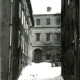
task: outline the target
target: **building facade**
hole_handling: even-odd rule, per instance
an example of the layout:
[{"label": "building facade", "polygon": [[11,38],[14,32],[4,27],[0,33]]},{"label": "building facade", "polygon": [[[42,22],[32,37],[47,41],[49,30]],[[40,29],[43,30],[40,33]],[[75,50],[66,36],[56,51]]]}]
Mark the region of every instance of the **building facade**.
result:
[{"label": "building facade", "polygon": [[31,38],[32,44],[33,58],[33,62],[37,62],[36,63],[38,62],[51,61],[53,60],[54,62],[57,58],[56,59],[57,55],[56,57],[57,54],[59,58],[59,56],[61,51],[61,42],[60,44],[61,40],[60,37],[61,39],[61,24],[60,19],[61,21],[61,15],[59,14],[42,14],[38,15],[40,14],[35,14],[34,17],[34,25],[35,25],[32,29],[32,33]]},{"label": "building facade", "polygon": [[23,68],[28,64],[28,59],[30,59],[31,54],[31,50],[28,49],[31,49],[31,43],[29,37],[31,36],[29,36],[31,32],[30,33],[31,26],[35,25],[34,24],[33,20],[32,11],[30,0],[9,0],[7,1],[1,0],[1,10],[0,8],[1,15],[1,19],[0,17],[1,23],[0,27],[1,31],[1,36],[0,40],[1,39],[0,43],[1,49],[1,57],[0,55],[1,61],[0,60],[1,64],[1,80],[17,80],[18,76]]},{"label": "building facade", "polygon": [[30,6],[30,2],[29,2],[25,0],[21,0],[23,1],[19,1],[19,24],[18,37],[18,43],[19,53],[20,53],[19,57],[20,61],[19,59],[20,67],[19,65],[20,70],[25,67],[26,64],[27,66],[28,62],[27,63],[28,59],[31,59],[32,57],[31,53],[32,55],[32,45],[30,39],[31,28],[34,24],[32,15],[31,12],[32,14],[31,10],[32,10]]},{"label": "building facade", "polygon": [[62,14],[61,12],[62,18],[60,19],[62,19],[61,23],[62,22],[61,32],[63,33],[61,33],[62,37],[62,44],[61,46],[62,50],[61,54],[62,52],[62,58],[61,56],[62,60],[61,58],[62,66],[62,74],[64,78],[64,80],[80,80],[80,67],[79,69],[80,65],[80,58],[79,60],[80,54],[79,55],[80,47],[80,28],[79,23],[80,25],[79,20],[79,2],[80,4],[79,0],[62,0]]}]

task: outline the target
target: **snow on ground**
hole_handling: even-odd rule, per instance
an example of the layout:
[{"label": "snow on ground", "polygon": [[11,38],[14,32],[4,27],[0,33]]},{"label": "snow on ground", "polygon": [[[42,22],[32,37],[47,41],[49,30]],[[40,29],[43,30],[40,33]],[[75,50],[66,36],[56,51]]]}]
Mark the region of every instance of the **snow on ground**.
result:
[{"label": "snow on ground", "polygon": [[51,63],[43,62],[41,63],[32,63],[32,65],[29,65],[24,68],[21,74],[18,79],[19,80],[52,80],[57,76],[61,75],[61,67],[51,67]]}]

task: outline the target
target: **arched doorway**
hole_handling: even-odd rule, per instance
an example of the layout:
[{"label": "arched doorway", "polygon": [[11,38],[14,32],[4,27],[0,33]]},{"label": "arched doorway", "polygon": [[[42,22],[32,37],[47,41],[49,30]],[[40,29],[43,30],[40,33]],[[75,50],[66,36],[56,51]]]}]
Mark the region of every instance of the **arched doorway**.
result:
[{"label": "arched doorway", "polygon": [[39,49],[35,49],[34,52],[34,62],[37,63],[38,63],[42,62],[42,51]]}]

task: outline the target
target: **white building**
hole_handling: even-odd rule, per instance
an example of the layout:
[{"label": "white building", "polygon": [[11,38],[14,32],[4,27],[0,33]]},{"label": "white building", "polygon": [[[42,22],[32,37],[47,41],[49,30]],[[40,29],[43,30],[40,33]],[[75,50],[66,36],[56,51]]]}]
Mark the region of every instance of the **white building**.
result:
[{"label": "white building", "polygon": [[33,56],[33,61],[35,62],[39,62],[48,60],[52,60],[52,57],[54,59],[55,58],[54,55],[56,54],[60,54],[61,44],[59,43],[61,43],[60,39],[61,35],[60,37],[61,33],[61,15],[59,14],[36,14],[32,17],[34,17],[34,23],[35,25],[32,29],[31,41],[32,41]]}]

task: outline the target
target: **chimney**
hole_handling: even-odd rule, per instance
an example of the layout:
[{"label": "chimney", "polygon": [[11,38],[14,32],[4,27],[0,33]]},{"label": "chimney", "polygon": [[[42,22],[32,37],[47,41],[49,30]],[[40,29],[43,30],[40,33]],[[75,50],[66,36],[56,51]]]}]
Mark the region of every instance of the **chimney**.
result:
[{"label": "chimney", "polygon": [[50,12],[52,8],[48,6],[47,8],[47,12]]}]

